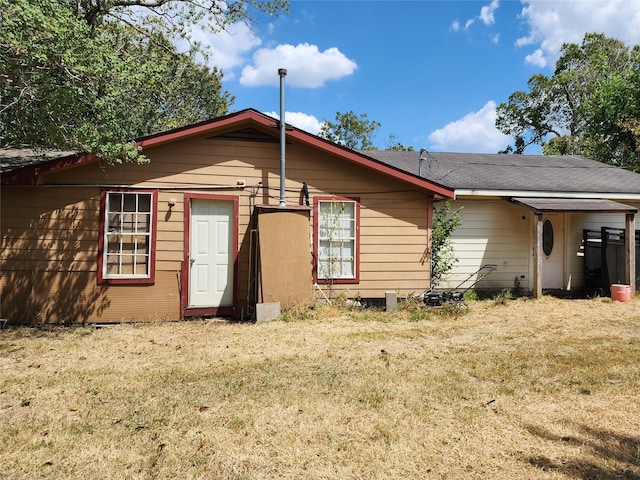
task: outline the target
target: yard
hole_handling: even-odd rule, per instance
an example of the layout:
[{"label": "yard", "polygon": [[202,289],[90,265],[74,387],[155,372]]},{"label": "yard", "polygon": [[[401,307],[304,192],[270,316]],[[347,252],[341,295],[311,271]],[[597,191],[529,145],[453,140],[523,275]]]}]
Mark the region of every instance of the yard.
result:
[{"label": "yard", "polygon": [[0,331],[0,479],[106,479],[471,479],[640,479],[640,297],[622,304],[608,299],[576,300],[554,299],[470,302],[466,315],[407,307],[396,313],[353,311],[328,307],[287,313],[281,320],[258,324],[229,323],[216,320],[93,327],[37,329],[10,327]]}]

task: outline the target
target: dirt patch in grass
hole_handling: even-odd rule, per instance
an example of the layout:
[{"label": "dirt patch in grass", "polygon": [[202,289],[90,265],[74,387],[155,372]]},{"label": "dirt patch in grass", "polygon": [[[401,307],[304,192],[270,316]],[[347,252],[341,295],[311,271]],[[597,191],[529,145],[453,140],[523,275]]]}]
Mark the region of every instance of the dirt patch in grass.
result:
[{"label": "dirt patch in grass", "polygon": [[622,304],[605,299],[563,300],[547,298],[532,300],[470,302],[466,314],[445,315],[408,305],[395,314],[322,308],[288,313],[283,320],[254,325],[206,321],[128,325],[99,329],[88,327],[42,330],[19,328],[0,331],[0,478],[202,479],[343,478],[419,478],[640,479],[640,298]]}]

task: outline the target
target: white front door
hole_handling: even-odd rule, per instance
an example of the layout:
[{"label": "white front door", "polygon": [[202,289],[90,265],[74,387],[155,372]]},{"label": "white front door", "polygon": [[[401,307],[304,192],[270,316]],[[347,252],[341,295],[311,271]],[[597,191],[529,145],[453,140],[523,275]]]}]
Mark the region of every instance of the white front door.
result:
[{"label": "white front door", "polygon": [[233,240],[233,218],[234,213],[233,202],[221,200],[203,199],[192,198],[191,203],[191,214],[189,286],[189,307],[216,307],[233,305],[233,256],[234,251]]},{"label": "white front door", "polygon": [[564,271],[564,214],[549,214],[543,216],[543,227],[542,252],[540,252],[542,263],[541,267],[542,271],[541,277],[543,289],[560,289],[564,287],[563,275]]}]

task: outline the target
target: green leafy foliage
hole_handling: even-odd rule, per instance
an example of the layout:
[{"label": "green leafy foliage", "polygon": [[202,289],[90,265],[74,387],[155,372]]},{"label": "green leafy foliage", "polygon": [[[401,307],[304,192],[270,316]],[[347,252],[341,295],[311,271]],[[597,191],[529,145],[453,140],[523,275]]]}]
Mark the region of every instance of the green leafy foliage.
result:
[{"label": "green leafy foliage", "polygon": [[386,150],[393,151],[415,151],[412,145],[406,146],[397,140],[397,136],[393,133],[391,133],[387,141]]},{"label": "green leafy foliage", "polygon": [[461,225],[462,219],[461,213],[462,207],[451,213],[451,206],[449,202],[445,202],[441,208],[434,211],[432,231],[431,270],[431,283],[432,287],[437,286],[451,270],[453,266],[458,260],[455,255],[452,243],[450,238],[452,233]]},{"label": "green leafy foliage", "polygon": [[522,153],[530,144],[542,145],[544,154],[580,154],[603,162],[633,170],[640,170],[640,138],[638,126],[640,122],[640,45],[629,47],[621,41],[599,34],[587,33],[581,45],[564,44],[554,72],[551,78],[539,73],[528,80],[528,91],[517,91],[511,94],[507,103],[500,104],[497,109],[496,127],[503,133],[513,136],[514,144],[503,151],[509,153]]},{"label": "green leafy foliage", "polygon": [[324,119],[318,136],[352,149],[368,150],[375,149],[373,140],[377,131],[382,125],[378,122],[369,120],[366,114],[357,115],[352,111],[345,113],[336,112],[336,119],[335,123],[329,121]]},{"label": "green leafy foliage", "polygon": [[87,0],[0,0],[0,147],[27,146],[37,149],[79,150],[97,153],[108,162],[145,160],[134,146],[132,139],[225,114],[234,98],[222,88],[222,72],[197,61],[197,53],[205,53],[196,42],[185,52],[179,52],[174,43],[180,38],[188,39],[194,24],[209,31],[217,31],[234,21],[252,19],[255,12],[276,13],[286,10],[288,3],[284,0],[266,2],[234,1],[224,3],[211,0],[121,0],[117,1]]}]

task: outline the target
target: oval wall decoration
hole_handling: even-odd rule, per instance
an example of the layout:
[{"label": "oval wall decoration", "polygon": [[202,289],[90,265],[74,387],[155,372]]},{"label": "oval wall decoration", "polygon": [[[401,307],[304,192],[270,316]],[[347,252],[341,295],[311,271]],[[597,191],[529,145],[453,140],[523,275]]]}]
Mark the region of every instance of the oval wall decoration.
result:
[{"label": "oval wall decoration", "polygon": [[542,241],[543,252],[548,257],[551,253],[553,248],[554,238],[553,227],[551,221],[548,219],[546,219],[543,224]]}]

